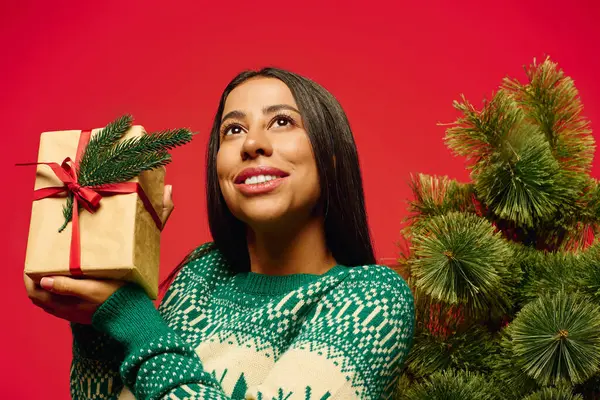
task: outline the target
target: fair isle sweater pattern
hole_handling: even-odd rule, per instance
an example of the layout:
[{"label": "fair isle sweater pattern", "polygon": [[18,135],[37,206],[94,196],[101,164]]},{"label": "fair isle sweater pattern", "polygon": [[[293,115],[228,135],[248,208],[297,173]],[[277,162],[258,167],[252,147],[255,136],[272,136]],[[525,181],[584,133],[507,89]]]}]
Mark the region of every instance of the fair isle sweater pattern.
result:
[{"label": "fair isle sweater pattern", "polygon": [[249,272],[233,274],[218,251],[214,250],[186,265],[169,288],[157,311],[142,290],[134,285],[126,285],[110,297],[95,313],[92,326],[73,324],[73,361],[71,371],[71,394],[73,399],[236,399],[281,400],[386,399],[391,397],[404,360],[410,348],[414,329],[414,310],[413,297],[405,281],[395,272],[384,266],[372,265],[349,267],[338,265],[322,275],[301,274],[272,276]]}]

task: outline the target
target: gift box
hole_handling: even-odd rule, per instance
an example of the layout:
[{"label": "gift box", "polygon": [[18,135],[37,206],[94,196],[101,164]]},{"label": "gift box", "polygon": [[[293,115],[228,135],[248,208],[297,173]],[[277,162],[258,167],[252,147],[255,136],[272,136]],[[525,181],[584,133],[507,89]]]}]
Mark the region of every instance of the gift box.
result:
[{"label": "gift box", "polygon": [[[86,188],[79,187],[77,183],[69,182],[68,175],[77,180],[78,166],[86,146],[102,129],[87,131],[76,130],[45,132],[41,134],[35,183],[35,193],[40,194],[32,204],[32,209],[25,265],[25,274],[37,281],[43,277],[61,275],[94,278],[123,280],[139,284],[153,300],[158,294],[161,225],[158,217],[162,211],[165,166],[142,172],[134,178],[125,183]],[[66,219],[64,209],[69,195],[75,198],[75,203],[83,207],[72,207],[74,215],[71,221],[64,227]],[[141,125],[130,126],[119,141],[147,134]],[[62,193],[57,193],[62,186]]]}]

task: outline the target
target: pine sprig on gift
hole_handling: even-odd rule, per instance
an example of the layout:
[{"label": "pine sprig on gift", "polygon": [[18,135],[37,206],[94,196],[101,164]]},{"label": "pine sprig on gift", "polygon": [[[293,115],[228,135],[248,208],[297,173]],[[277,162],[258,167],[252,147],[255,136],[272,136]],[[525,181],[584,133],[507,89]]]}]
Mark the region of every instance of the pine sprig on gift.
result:
[{"label": "pine sprig on gift", "polygon": [[[144,171],[152,170],[167,165],[171,160],[171,156],[167,151],[192,141],[192,133],[187,129],[182,128],[162,131],[156,133],[139,136],[121,140],[131,125],[133,117],[126,115],[107,125],[103,130],[92,137],[82,157],[78,170],[78,182],[81,186],[92,187],[129,181]],[[69,194],[66,204],[62,210],[66,221],[58,231],[63,231],[72,218],[73,195]]]},{"label": "pine sprig on gift", "polygon": [[171,160],[171,156],[165,151],[160,151],[151,153],[141,153],[128,157],[115,157],[111,163],[104,163],[102,168],[96,169],[94,176],[89,176],[85,185],[92,187],[100,186],[104,184],[125,182],[139,175],[141,172],[154,169],[168,164]]},{"label": "pine sprig on gift", "polygon": [[[171,158],[165,159],[164,152],[187,143],[191,140],[191,132],[187,129],[173,129],[126,139],[106,149],[94,165],[90,165],[87,169],[81,169],[81,175],[80,184],[86,186],[94,186],[103,184],[124,182],[132,178],[131,173],[137,170],[142,171],[155,168],[169,162]],[[156,157],[147,157],[153,153]]]},{"label": "pine sprig on gift", "polygon": [[98,165],[100,159],[104,152],[112,148],[125,134],[132,124],[133,119],[131,115],[125,115],[108,124],[98,133],[91,138],[86,148],[78,167],[78,181],[86,181],[87,175],[94,170],[94,166]]}]

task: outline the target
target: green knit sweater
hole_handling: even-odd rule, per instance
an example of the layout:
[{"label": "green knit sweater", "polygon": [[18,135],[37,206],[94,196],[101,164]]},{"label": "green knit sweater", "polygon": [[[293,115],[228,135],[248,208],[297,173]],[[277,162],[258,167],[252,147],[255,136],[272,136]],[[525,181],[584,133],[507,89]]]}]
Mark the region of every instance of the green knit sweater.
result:
[{"label": "green knit sweater", "polygon": [[413,297],[405,281],[388,267],[374,265],[350,267],[337,265],[323,275],[301,274],[273,276],[251,272],[232,274],[220,252],[213,250],[184,267],[168,290],[158,310],[140,287],[129,284],[116,291],[94,314],[92,325],[72,324],[74,341],[71,374],[71,392],[73,399],[132,399],[203,399],[309,400],[355,399],[385,399],[391,396],[403,362],[411,345],[414,326]]}]

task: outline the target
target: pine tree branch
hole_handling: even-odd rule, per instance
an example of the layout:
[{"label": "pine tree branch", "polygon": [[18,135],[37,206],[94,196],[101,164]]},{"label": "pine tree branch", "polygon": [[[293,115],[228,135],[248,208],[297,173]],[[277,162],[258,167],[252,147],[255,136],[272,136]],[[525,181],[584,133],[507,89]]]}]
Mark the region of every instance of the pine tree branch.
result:
[{"label": "pine tree branch", "polygon": [[152,153],[139,153],[126,158],[117,158],[110,164],[104,163],[102,168],[96,169],[94,175],[88,177],[89,180],[84,185],[91,187],[99,186],[105,184],[126,182],[138,176],[141,172],[151,170],[168,164],[171,160],[170,154],[165,151],[159,151]]},{"label": "pine tree branch", "polygon": [[452,211],[468,212],[475,213],[476,211],[474,200],[475,193],[473,184],[463,184],[445,177],[432,176],[424,174],[419,174],[416,176],[411,175],[409,184],[413,194],[413,200],[409,202],[409,211],[411,214],[408,219],[413,226],[422,220],[431,216],[442,215]]},{"label": "pine tree branch", "polygon": [[527,133],[515,134],[507,138],[502,152],[495,155],[485,167],[481,169],[475,177],[475,185],[478,196],[493,215],[499,218],[514,221],[518,226],[533,227],[537,223],[553,219],[557,211],[573,196],[573,192],[565,192],[564,178],[560,174],[560,167],[552,155],[550,148],[542,135],[536,132],[535,127],[530,127]]},{"label": "pine tree branch", "polygon": [[106,152],[112,148],[125,134],[131,126],[133,119],[131,115],[125,115],[113,121],[91,138],[78,167],[78,175],[79,181],[86,181],[88,174],[93,173],[94,168],[100,161]]},{"label": "pine tree branch", "polygon": [[433,299],[450,304],[463,304],[475,315],[483,312],[488,313],[490,308],[500,311],[507,310],[511,302],[506,278],[512,274],[507,271],[512,262],[512,250],[488,221],[474,215],[458,213],[449,214],[428,219],[427,224],[422,233],[417,232],[413,238],[413,252],[415,256],[411,270],[416,280],[415,285]]},{"label": "pine tree branch", "polygon": [[565,381],[575,384],[583,382],[600,371],[600,308],[584,296],[562,290],[556,293],[548,293],[525,306],[506,330],[511,339],[507,345],[511,347],[517,364],[521,370],[544,386]]},{"label": "pine tree branch", "polygon": [[485,102],[482,111],[477,111],[463,96],[462,103],[455,101],[453,106],[464,114],[446,132],[445,143],[455,154],[466,157],[473,162],[472,167],[476,168],[490,158],[494,152],[500,150],[503,142],[508,135],[520,126],[525,115],[517,106],[513,98],[504,91],[500,90],[494,96],[491,101]]},{"label": "pine tree branch", "polygon": [[529,84],[522,84],[515,79],[508,78],[504,79],[503,88],[511,92],[525,111],[528,117],[537,124],[545,135],[552,148],[556,158],[564,169],[585,173],[590,171],[595,148],[594,139],[589,128],[589,123],[582,115],[583,107],[577,90],[572,79],[564,75],[563,71],[558,68],[557,64],[547,58],[541,65],[535,62],[526,69]]},{"label": "pine tree branch", "polygon": [[484,376],[470,371],[461,371],[447,370],[445,371],[438,371],[427,378],[425,382],[414,385],[401,397],[404,400],[497,400],[505,397],[496,383]]},{"label": "pine tree branch", "polygon": [[[131,166],[131,161],[139,157],[147,154],[156,153],[162,154],[166,151],[190,142],[193,137],[188,129],[176,129],[161,132],[154,134],[144,135],[123,140],[104,152],[100,160],[86,170],[83,179],[80,181],[82,185],[90,186],[95,185],[102,179],[103,174],[109,174],[111,178],[118,176],[117,164],[120,167],[126,166],[128,170],[137,170]],[[131,178],[123,180],[119,177],[119,181],[122,182]],[[150,159],[145,159],[144,163],[148,163]],[[166,164],[158,163],[157,166]],[[128,172],[127,177],[131,176]]]},{"label": "pine tree branch", "polygon": [[65,219],[65,221],[58,231],[61,232],[65,229],[69,222],[71,221],[73,213],[73,201],[74,203],[73,194],[69,193],[67,197],[67,201],[65,205],[63,207],[63,215]]}]

